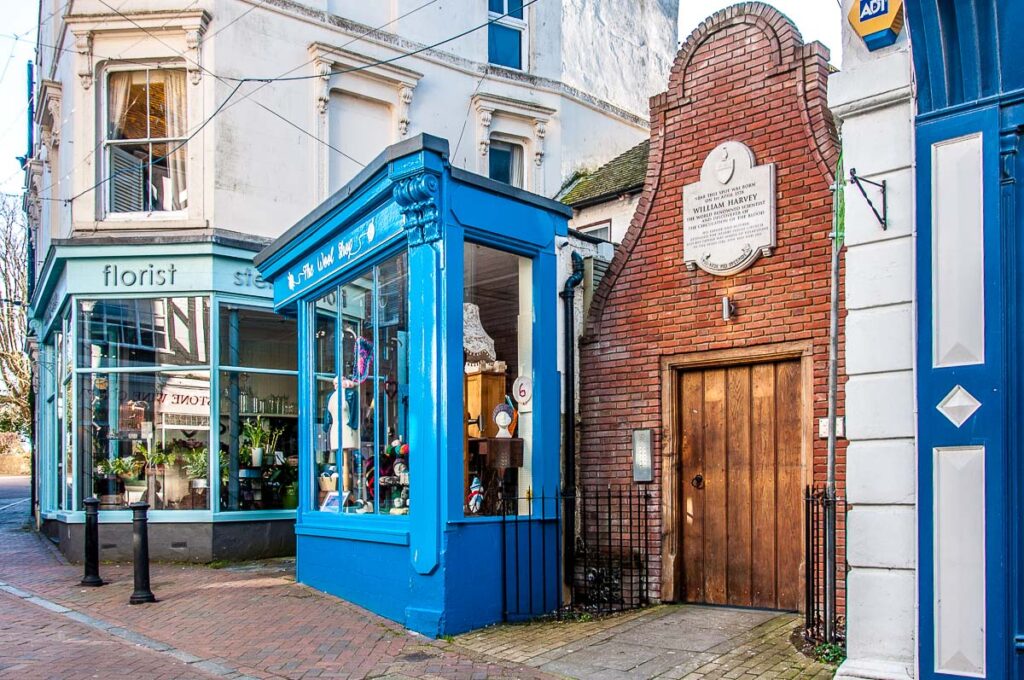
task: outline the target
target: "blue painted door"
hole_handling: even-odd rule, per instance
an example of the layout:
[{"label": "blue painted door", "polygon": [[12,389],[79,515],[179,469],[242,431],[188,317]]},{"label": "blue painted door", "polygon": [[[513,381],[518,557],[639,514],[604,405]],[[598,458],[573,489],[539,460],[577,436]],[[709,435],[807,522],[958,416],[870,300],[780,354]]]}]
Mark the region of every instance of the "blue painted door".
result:
[{"label": "blue painted door", "polygon": [[1000,111],[996,106],[921,123],[917,126],[917,241],[918,333],[919,587],[920,677],[925,678],[1011,677],[1010,586],[1011,507],[1009,503],[1010,453],[1007,422],[1010,415],[1008,341],[1018,336],[1008,322],[1012,289],[1007,276],[1016,270],[1016,220],[1005,220],[1007,204],[1000,168]]}]

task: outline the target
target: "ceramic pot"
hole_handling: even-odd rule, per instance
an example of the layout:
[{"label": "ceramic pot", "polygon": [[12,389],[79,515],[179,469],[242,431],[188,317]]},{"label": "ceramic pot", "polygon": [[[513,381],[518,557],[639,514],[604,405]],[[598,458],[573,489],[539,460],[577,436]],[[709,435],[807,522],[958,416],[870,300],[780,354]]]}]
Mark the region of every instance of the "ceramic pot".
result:
[{"label": "ceramic pot", "polygon": [[252,450],[252,467],[262,467],[264,450],[263,447],[254,447]]}]

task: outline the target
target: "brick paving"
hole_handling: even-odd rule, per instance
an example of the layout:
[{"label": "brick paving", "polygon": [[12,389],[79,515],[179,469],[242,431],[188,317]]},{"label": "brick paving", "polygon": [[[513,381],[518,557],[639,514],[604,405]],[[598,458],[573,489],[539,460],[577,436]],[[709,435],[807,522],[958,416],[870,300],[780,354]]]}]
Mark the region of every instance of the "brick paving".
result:
[{"label": "brick paving", "polygon": [[[550,678],[547,673],[408,633],[398,625],[341,600],[294,583],[290,562],[278,561],[252,568],[213,569],[193,565],[154,564],[151,571],[152,588],[160,602],[132,607],[126,603],[133,587],[131,565],[102,564],[101,575],[109,584],[100,588],[80,588],[81,567],[67,564],[42,537],[22,527],[24,514],[19,508],[16,514],[0,513],[0,582],[91,618],[100,625],[134,633],[167,650],[162,652],[135,646],[111,633],[91,628],[11,594],[0,591],[0,678],[90,678],[94,677],[171,678],[175,677],[328,678]],[[175,654],[193,661],[185,668]]]},{"label": "brick paving", "polygon": [[103,564],[100,572],[109,585],[96,589],[80,587],[81,566],[69,565],[49,542],[24,527],[24,512],[18,506],[0,513],[0,678],[238,678],[454,678],[458,679],[575,677],[616,680],[620,678],[829,678],[834,670],[805,658],[790,644],[789,636],[797,622],[792,615],[686,606],[662,606],[598,620],[494,627],[457,637],[453,643],[426,639],[344,601],[294,583],[292,561],[281,560],[217,569],[193,565],[153,564],[151,578],[159,603],[132,607],[126,604],[132,589],[132,570],[128,564]]},{"label": "brick paving", "polygon": [[817,679],[832,678],[836,669],[808,658],[795,648],[790,638],[800,624],[798,616],[771,612],[677,605],[667,605],[605,619],[586,622],[552,622],[497,626],[459,636],[454,640],[457,646],[567,677],[606,680],[649,678],[682,679],[714,678]]}]

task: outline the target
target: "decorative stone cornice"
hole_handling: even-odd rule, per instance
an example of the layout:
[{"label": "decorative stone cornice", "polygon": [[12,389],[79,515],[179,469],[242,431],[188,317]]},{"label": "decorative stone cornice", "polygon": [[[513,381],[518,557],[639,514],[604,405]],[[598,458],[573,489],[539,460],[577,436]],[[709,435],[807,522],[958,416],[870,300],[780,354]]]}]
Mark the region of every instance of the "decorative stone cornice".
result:
[{"label": "decorative stone cornice", "polygon": [[480,155],[485,157],[489,154],[490,138],[490,128],[493,118],[493,109],[489,107],[477,105],[478,125],[478,134]]},{"label": "decorative stone cornice", "polygon": [[481,157],[486,157],[489,152],[492,122],[495,115],[521,120],[531,124],[533,128],[532,142],[534,154],[534,161],[537,166],[542,165],[545,153],[544,146],[548,123],[556,110],[533,103],[487,93],[480,93],[473,96],[471,102],[477,113],[478,131],[478,144]]},{"label": "decorative stone cornice", "polygon": [[424,173],[398,182],[393,191],[393,197],[400,208],[404,219],[403,226],[407,234],[408,241],[410,246],[436,242],[441,239],[442,233],[440,225],[438,205],[439,201],[440,183],[436,175]]},{"label": "decorative stone cornice", "polygon": [[[94,42],[106,36],[137,36],[141,39],[154,40],[173,51],[175,56],[184,56],[191,83],[198,84],[202,76],[201,58],[202,36],[211,18],[205,10],[167,11],[91,14],[69,14],[64,17],[65,24],[74,36],[75,50],[79,56],[77,72],[84,89],[89,89],[93,84],[96,66],[93,51]],[[168,38],[153,38],[153,31]]]},{"label": "decorative stone cornice", "polygon": [[40,128],[40,137],[49,154],[59,146],[62,124],[62,87],[60,82],[48,79],[44,79],[40,82],[36,97],[37,104],[34,121]]},{"label": "decorative stone cornice", "polygon": [[393,107],[395,127],[398,137],[407,136],[411,122],[411,106],[414,96],[414,91],[423,74],[413,70],[392,64],[381,64],[365,55],[317,42],[309,45],[309,52],[316,68],[316,110],[322,115],[326,115],[332,88],[362,94],[351,80],[347,86],[345,80],[358,78],[375,83],[378,90],[382,90],[382,94],[376,94],[371,98],[380,98]]}]

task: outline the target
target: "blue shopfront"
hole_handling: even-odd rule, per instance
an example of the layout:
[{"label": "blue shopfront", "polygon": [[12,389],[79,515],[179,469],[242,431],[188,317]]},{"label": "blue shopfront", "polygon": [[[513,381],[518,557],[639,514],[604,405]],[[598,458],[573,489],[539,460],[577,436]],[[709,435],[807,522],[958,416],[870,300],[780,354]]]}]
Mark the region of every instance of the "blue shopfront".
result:
[{"label": "blue shopfront", "polygon": [[[501,620],[509,610],[527,611],[558,600],[558,525],[554,496],[560,480],[560,384],[557,366],[557,285],[556,238],[567,234],[568,207],[449,166],[447,141],[423,135],[389,148],[354,179],[255,258],[256,266],[273,287],[275,309],[298,319],[299,433],[299,503],[296,516],[297,580],[357,603],[429,636],[455,633]],[[517,572],[533,576],[515,583]]]},{"label": "blue shopfront", "polygon": [[919,560],[919,670],[922,678],[1024,678],[1024,501],[1024,458],[1021,454],[1024,391],[1021,318],[1024,209],[1022,145],[1024,138],[1024,45],[1016,34],[1024,24],[1024,4],[1018,0],[968,0],[953,2],[906,0],[918,94],[916,127],[918,346],[917,352]]},{"label": "blue shopfront", "polygon": [[37,483],[42,527],[72,560],[82,559],[84,499],[95,495],[99,499],[101,558],[120,561],[131,556],[131,501],[149,502],[151,552],[157,559],[205,562],[293,554],[293,524],[297,500],[298,416],[295,321],[272,311],[271,286],[256,272],[251,259],[267,242],[235,234],[213,232],[205,235],[123,236],[115,238],[81,238],[55,242],[43,266],[31,305],[32,327],[40,345],[37,366]]}]

